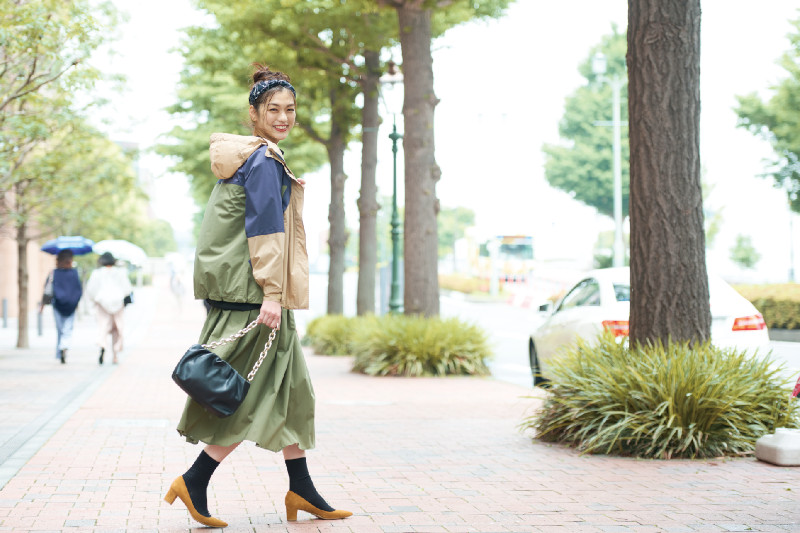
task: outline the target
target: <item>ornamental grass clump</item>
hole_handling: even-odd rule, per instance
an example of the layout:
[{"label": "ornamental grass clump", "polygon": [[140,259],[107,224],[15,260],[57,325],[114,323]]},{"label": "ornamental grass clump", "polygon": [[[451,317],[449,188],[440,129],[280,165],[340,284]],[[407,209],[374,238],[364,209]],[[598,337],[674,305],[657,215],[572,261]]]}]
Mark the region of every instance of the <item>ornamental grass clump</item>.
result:
[{"label": "ornamental grass clump", "polygon": [[348,355],[352,353],[350,342],[357,319],[356,317],[346,317],[342,315],[325,315],[311,320],[307,325],[303,343],[312,347],[317,354],[330,355]]},{"label": "ornamental grass clump", "polygon": [[485,332],[476,326],[464,323],[454,318],[443,319],[439,318],[401,315],[386,315],[361,321],[352,341],[353,353],[355,357],[354,370],[370,375],[389,376],[395,375],[410,376],[481,375],[490,373],[485,361],[491,356]]},{"label": "ornamental grass clump", "polygon": [[701,458],[751,453],[758,438],[780,427],[799,427],[797,402],[790,397],[791,383],[781,376],[784,370],[770,357],[714,348],[708,344],[691,347],[687,343],[630,348],[607,335],[594,344],[581,342],[551,363],[549,393],[541,409],[522,422],[521,427],[535,429],[538,439],[569,444],[587,453],[615,454],[649,458]]}]

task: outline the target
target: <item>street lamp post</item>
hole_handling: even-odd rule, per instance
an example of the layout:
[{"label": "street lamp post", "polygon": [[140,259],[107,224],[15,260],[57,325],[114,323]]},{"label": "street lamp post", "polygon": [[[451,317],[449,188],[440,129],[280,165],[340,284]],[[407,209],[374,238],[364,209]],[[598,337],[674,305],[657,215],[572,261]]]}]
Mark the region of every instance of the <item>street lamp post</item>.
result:
[{"label": "street lamp post", "polygon": [[793,217],[792,205],[794,200],[796,200],[796,193],[790,178],[785,178],[783,184],[787,194],[788,203],[789,225],[789,267],[788,274],[789,282],[795,282],[794,254]]},{"label": "street lamp post", "polygon": [[402,85],[403,76],[391,60],[388,65],[387,73],[379,79],[383,89],[381,93],[388,111],[392,114],[393,119],[392,132],[388,135],[392,142],[393,162],[393,187],[391,225],[392,255],[391,284],[389,303],[389,313],[403,313],[403,299],[401,293],[399,277],[400,251],[400,238],[403,232],[399,216],[397,204],[397,141],[403,138],[402,134],[397,132],[396,122],[397,106],[398,99],[396,85]]},{"label": "street lamp post", "polygon": [[626,80],[618,76],[606,77],[607,63],[606,57],[599,51],[593,58],[592,66],[594,73],[608,82],[612,89],[613,116],[612,120],[613,132],[613,163],[614,213],[615,231],[613,253],[613,265],[617,267],[624,266],[624,252],[622,220],[621,150],[621,90]]}]

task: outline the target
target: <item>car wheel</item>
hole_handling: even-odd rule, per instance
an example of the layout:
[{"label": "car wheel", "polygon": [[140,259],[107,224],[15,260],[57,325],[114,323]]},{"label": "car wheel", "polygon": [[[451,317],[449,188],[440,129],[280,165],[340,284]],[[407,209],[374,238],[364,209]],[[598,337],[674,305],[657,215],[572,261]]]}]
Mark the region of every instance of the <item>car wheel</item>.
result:
[{"label": "car wheel", "polygon": [[548,388],[549,379],[542,377],[536,350],[533,340],[529,340],[529,359],[531,371],[533,379],[533,386],[537,387]]}]

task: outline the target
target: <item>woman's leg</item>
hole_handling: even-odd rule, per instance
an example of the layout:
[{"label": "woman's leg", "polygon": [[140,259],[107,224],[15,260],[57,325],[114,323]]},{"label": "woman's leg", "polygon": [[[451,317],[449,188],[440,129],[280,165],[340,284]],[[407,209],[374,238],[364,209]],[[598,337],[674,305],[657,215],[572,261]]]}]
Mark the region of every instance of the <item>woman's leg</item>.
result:
[{"label": "woman's leg", "polygon": [[298,444],[294,444],[283,448],[282,452],[285,460],[291,460],[305,457],[305,451],[299,448]]},{"label": "woman's leg", "polygon": [[336,510],[327,503],[317,491],[309,474],[306,461],[305,452],[296,444],[283,448],[283,453],[290,481],[290,486],[285,501],[287,512],[287,519],[291,521],[296,520],[298,510],[304,510],[320,518],[329,519],[345,518],[353,514],[348,511]]},{"label": "woman's leg", "polygon": [[64,318],[53,306],[53,311],[55,324],[57,332],[57,343],[56,358],[61,360],[62,363],[65,363],[64,358],[62,352],[62,339],[64,327]]},{"label": "woman's leg", "polygon": [[123,351],[123,339],[124,317],[124,308],[111,316],[111,332],[113,356],[113,364],[118,362],[117,356]]},{"label": "woman's leg", "polygon": [[193,518],[202,524],[217,527],[224,527],[228,525],[224,522],[212,517],[207,507],[207,490],[210,479],[220,462],[232,452],[241,443],[236,443],[229,446],[207,445],[186,473],[176,479],[172,484],[166,498],[169,503],[173,502],[176,497],[180,497],[189,510]]},{"label": "woman's leg", "polygon": [[204,450],[209,456],[219,463],[223,460],[234,450],[242,443],[236,443],[229,446],[207,445]]},{"label": "woman's leg", "polygon": [[108,340],[108,336],[111,330],[112,324],[111,319],[112,321],[111,315],[108,313],[98,305],[96,307],[96,317],[98,330],[97,331],[97,342],[101,350],[106,351]]},{"label": "woman's leg", "polygon": [[63,315],[62,331],[60,333],[60,337],[59,346],[61,350],[69,350],[71,346],[72,333],[74,328],[75,314]]},{"label": "woman's leg", "polygon": [[207,490],[210,479],[217,467],[240,443],[237,443],[229,446],[207,445],[190,468],[183,476],[184,481],[194,504],[199,513],[205,516],[211,516],[207,509]]}]

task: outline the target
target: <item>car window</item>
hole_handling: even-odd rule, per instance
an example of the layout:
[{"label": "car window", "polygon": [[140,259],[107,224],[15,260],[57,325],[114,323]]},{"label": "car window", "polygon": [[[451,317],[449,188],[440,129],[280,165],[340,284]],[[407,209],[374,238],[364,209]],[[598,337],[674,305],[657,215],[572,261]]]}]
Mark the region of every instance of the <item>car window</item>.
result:
[{"label": "car window", "polygon": [[630,286],[626,284],[617,284],[613,284],[615,297],[616,301],[621,302],[630,302]]},{"label": "car window", "polygon": [[582,281],[575,286],[564,298],[559,306],[557,312],[580,306],[600,306],[600,296],[599,285],[597,281],[591,278]]}]

